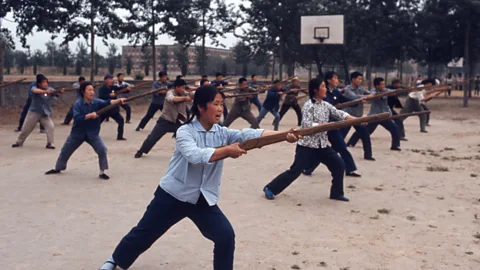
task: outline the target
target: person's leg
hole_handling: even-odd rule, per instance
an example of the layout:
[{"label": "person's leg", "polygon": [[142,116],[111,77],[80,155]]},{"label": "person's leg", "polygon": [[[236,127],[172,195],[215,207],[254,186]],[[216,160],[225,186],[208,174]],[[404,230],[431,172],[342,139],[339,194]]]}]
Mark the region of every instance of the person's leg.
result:
[{"label": "person's leg", "polygon": [[328,169],[331,173],[332,179],[332,184],[330,192],[330,199],[340,199],[344,198],[343,181],[345,170],[345,165],[343,160],[338,155],[331,147],[326,147],[328,148],[322,150],[321,154],[319,156],[321,163],[325,164]]},{"label": "person's leg", "polygon": [[162,110],[160,107],[160,105],[151,103],[145,115],[141,120],[137,128],[137,130],[142,129],[144,129],[147,124],[150,121],[151,117],[152,119],[157,111],[158,110]]},{"label": "person's leg", "polygon": [[259,114],[257,118],[257,122],[259,125],[268,112],[268,110],[263,107],[262,107]]},{"label": "person's leg", "polygon": [[144,252],[159,238],[170,228],[187,216],[192,206],[189,205],[176,199],[166,192],[159,186],[155,192],[155,196],[148,206],[142,218],[136,226],[126,235],[125,235],[116,248],[112,256],[114,263],[123,269],[128,269],[140,255]]},{"label": "person's leg", "polygon": [[355,131],[350,138],[347,144],[348,146],[355,147],[356,144],[360,138],[360,137],[357,131]]},{"label": "person's leg", "polygon": [[269,111],[273,114],[274,118],[274,131],[278,131],[279,129],[280,116],[278,112],[278,110],[274,109],[271,111]]},{"label": "person's leg", "polygon": [[122,139],[124,139],[123,135],[124,133],[124,119],[120,113],[119,111],[116,112],[110,115],[116,122],[118,124],[117,131],[117,140]]},{"label": "person's leg", "polygon": [[344,139],[345,139],[349,132],[351,128],[351,126],[347,126],[349,127],[340,128],[340,133]]},{"label": "person's leg", "polygon": [[[419,117],[420,130],[421,132],[425,132],[426,130],[426,115],[424,114],[422,115],[418,115]],[[416,101],[412,104],[413,112],[420,112],[424,110],[421,105],[419,101],[418,100],[414,100]]]},{"label": "person's leg", "polygon": [[160,118],[151,132],[147,137],[140,148],[137,153],[144,154],[148,154],[153,147],[166,133],[171,132],[175,132],[177,128],[177,125],[161,118]]},{"label": "person's leg", "polygon": [[251,103],[255,105],[258,109],[259,113],[260,111],[262,107],[262,106],[258,97],[258,95],[257,95],[249,101],[251,102]]},{"label": "person's leg", "polygon": [[390,132],[392,140],[391,149],[395,149],[400,147],[400,138],[398,128],[392,120],[386,120],[379,123],[383,127]]},{"label": "person's leg", "polygon": [[225,102],[223,105],[223,115],[224,119],[226,119],[228,115],[229,111],[228,113],[228,109]]},{"label": "person's leg", "polygon": [[187,119],[191,118],[190,117],[191,112],[189,107],[187,105],[186,108]]},{"label": "person's leg", "polygon": [[24,106],[23,107],[20,117],[19,122],[19,124],[16,131],[21,131],[27,114],[30,106],[31,104],[31,98],[27,98],[27,99]]},{"label": "person's leg", "polygon": [[54,141],[54,124],[50,116],[41,116],[39,120],[41,124],[45,127],[47,138],[47,146],[50,145],[52,145],[53,147]]},{"label": "person's leg", "polygon": [[290,108],[291,106],[292,105],[288,104],[283,103],[282,105],[279,113],[280,119],[280,121],[287,112]]},{"label": "person's leg", "polygon": [[[429,125],[430,115],[430,113],[429,113],[425,115],[425,122],[427,126]],[[429,108],[425,105],[427,104],[420,103],[421,106],[424,111],[429,111]]]},{"label": "person's leg", "polygon": [[69,125],[71,121],[73,118],[73,105],[72,105],[69,110],[65,117],[64,121],[63,122],[64,125]]},{"label": "person's leg", "polygon": [[301,109],[298,103],[296,101],[292,106],[292,107],[294,110],[297,116],[297,122],[298,126],[301,126],[302,120],[302,114]]},{"label": "person's leg", "polygon": [[126,123],[129,123],[131,119],[131,108],[129,104],[123,104],[122,107],[126,112]]},{"label": "person's leg", "polygon": [[291,166],[288,170],[274,178],[271,182],[266,185],[265,188],[269,189],[274,195],[278,195],[284,190],[299,177],[303,170],[310,164],[312,160],[317,159],[317,153],[318,149],[310,148],[297,145],[293,164]]},{"label": "person's leg", "polygon": [[376,123],[369,123],[367,126],[367,130],[370,135],[372,135],[374,131],[375,131],[379,124],[378,122]]},{"label": "person's leg", "polygon": [[21,146],[22,146],[27,137],[28,137],[35,127],[37,123],[41,117],[41,115],[39,114],[28,111],[20,133],[17,139],[16,145]]},{"label": "person's leg", "polygon": [[[259,127],[259,126],[255,117],[252,112],[248,109],[248,110],[243,111],[242,115],[240,116],[244,119],[251,125],[251,128],[258,129]],[[230,114],[232,113],[231,111]]]},{"label": "person's leg", "polygon": [[66,140],[57,159],[55,167],[56,172],[57,171],[61,171],[66,169],[67,167],[67,163],[72,154],[73,154],[84,141],[84,138],[80,137],[75,137],[71,135],[69,135]]},{"label": "person's leg", "polygon": [[229,221],[217,205],[211,206],[210,207],[202,195],[194,208],[190,213],[188,217],[193,221],[204,237],[214,242],[214,247],[213,270],[232,270],[234,261],[235,239],[235,235],[234,230]]},{"label": "person's leg", "polygon": [[344,140],[339,131],[337,130],[332,130],[327,132],[328,136],[328,139],[334,151],[335,150],[340,155],[344,162],[346,169],[346,174],[350,174],[357,170],[357,168],[353,158],[351,154],[348,150]]},{"label": "person's leg", "polygon": [[235,104],[234,104],[232,108],[226,118],[223,124],[225,127],[229,127],[233,121],[234,121],[242,114],[242,110],[241,107]]},{"label": "person's leg", "polygon": [[364,152],[364,158],[369,159],[373,158],[371,143],[370,135],[367,130],[366,126],[358,125],[354,127],[357,133],[362,141],[363,148]]},{"label": "person's leg", "polygon": [[316,169],[320,164],[321,163],[319,159],[312,159],[303,171],[302,171],[304,175],[310,176]]},{"label": "person's leg", "polygon": [[107,148],[100,136],[97,136],[99,135],[88,138],[87,138],[86,142],[92,147],[98,156],[99,160],[99,168],[101,172],[108,170],[108,167]]}]

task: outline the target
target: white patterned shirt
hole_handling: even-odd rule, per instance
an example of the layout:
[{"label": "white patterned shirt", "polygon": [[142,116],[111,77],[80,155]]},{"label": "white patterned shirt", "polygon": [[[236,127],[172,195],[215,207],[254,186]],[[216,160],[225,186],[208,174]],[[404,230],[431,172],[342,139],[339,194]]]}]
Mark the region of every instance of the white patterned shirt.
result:
[{"label": "white patterned shirt", "polygon": [[[302,109],[302,123],[301,127],[306,128],[319,125],[320,124],[324,124],[329,122],[330,116],[339,120],[344,120],[349,114],[343,111],[337,109],[329,103],[323,101],[319,102],[317,101],[313,102],[310,98],[304,105]],[[326,148],[328,145],[328,139],[327,132],[322,132],[313,135],[305,136],[298,141],[298,145],[311,148]]]}]

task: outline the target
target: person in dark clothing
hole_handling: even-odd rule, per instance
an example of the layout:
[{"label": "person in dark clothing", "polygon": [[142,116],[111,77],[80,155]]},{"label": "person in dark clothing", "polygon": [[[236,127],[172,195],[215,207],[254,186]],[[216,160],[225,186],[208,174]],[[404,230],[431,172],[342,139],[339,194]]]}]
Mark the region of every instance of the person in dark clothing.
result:
[{"label": "person in dark clothing", "polygon": [[[260,101],[258,97],[258,95],[256,95],[250,99],[250,103],[256,106],[257,107],[259,112],[260,112],[262,106]],[[251,76],[251,80],[248,86],[253,89],[258,90],[256,89],[259,85],[257,81],[257,76],[258,75],[254,74]]]},{"label": "person in dark clothing", "polygon": [[[221,73],[217,73],[216,75],[216,79],[210,83],[213,85],[218,89],[223,89],[225,85],[226,86],[231,84],[223,79],[223,74]],[[223,113],[224,121],[226,120],[228,113],[228,109],[225,103],[223,104],[224,108]]]},{"label": "person in dark clothing", "polygon": [[[302,118],[302,114],[300,106],[298,103],[297,98],[299,91],[300,93],[301,86],[298,77],[296,77],[292,79],[292,84],[289,91],[286,92],[283,104],[282,105],[279,113],[280,117],[280,121],[286,113],[287,113],[290,108],[293,108],[297,116],[297,126],[301,126]],[[306,89],[301,92],[307,93]]]},{"label": "person in dark clothing", "polygon": [[[128,87],[133,87],[134,85],[124,81],[124,74],[122,73],[118,73],[117,76],[117,82],[115,85],[121,89],[124,89]],[[121,107],[125,110],[126,114],[126,123],[130,123],[131,117],[131,108],[129,104],[127,102],[126,104],[122,104]],[[127,92],[121,93],[120,92],[119,97],[124,98],[128,98],[130,91],[125,91]]]},{"label": "person in dark clothing", "polygon": [[[72,86],[72,87],[77,89],[75,92],[75,101],[82,97],[80,96],[78,91],[81,85],[82,84],[86,81],[85,77],[81,76],[78,78],[78,82],[75,82]],[[71,121],[73,118],[73,104],[72,104],[62,124],[60,125],[69,125]]]},{"label": "person in dark clothing", "polygon": [[[388,96],[387,99],[388,105],[390,108],[392,115],[393,116],[398,114],[395,110],[395,108],[399,109],[403,109],[403,106],[401,102],[397,96]],[[395,79],[392,81],[392,85],[391,85],[387,87],[388,89],[397,90],[401,88],[402,88],[400,79]],[[398,126],[399,130],[403,130],[404,129],[403,124],[403,120],[401,119],[394,119],[395,124]],[[408,140],[404,137],[400,137],[401,142],[402,141],[406,141]]]},{"label": "person in dark clothing", "polygon": [[279,112],[279,104],[281,96],[284,94],[283,83],[279,80],[275,80],[272,88],[267,92],[267,96],[262,106],[262,108],[257,118],[258,126],[269,111],[274,117],[274,130],[277,131],[279,127],[280,116],[278,110]]},{"label": "person in dark clothing", "polygon": [[[20,116],[18,128],[14,130],[16,131],[14,132],[20,132],[24,123],[25,119],[31,105],[32,101],[32,94],[31,89],[35,87],[36,87],[36,82],[32,82],[29,86],[28,91],[28,97],[24,105]],[[45,129],[41,123],[40,124],[40,131],[41,133],[45,133]],[[42,74],[38,74],[37,77],[38,80],[38,76]]]},{"label": "person in dark clothing", "polygon": [[[113,77],[110,73],[104,76],[104,84],[99,90],[98,98],[107,101],[114,100],[117,98],[115,92],[121,90],[121,88],[117,86],[113,85]],[[101,124],[107,117],[110,117],[116,121],[118,125],[117,132],[117,140],[126,140],[123,135],[124,131],[124,119],[120,113],[120,109],[117,107],[100,116],[100,120]],[[126,88],[129,89],[129,87]]]}]

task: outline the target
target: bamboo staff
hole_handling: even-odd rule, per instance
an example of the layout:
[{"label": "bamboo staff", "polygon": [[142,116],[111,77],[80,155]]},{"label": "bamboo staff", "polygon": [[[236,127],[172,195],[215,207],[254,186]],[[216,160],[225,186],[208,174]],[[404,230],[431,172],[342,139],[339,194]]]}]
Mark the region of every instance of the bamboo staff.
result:
[{"label": "bamboo staff", "polygon": [[152,82],[146,81],[148,82],[144,82],[139,84],[132,87],[129,87],[116,91],[115,94],[119,94],[127,92],[132,90],[137,89],[141,87],[150,83]]},{"label": "bamboo staff", "polygon": [[[160,88],[148,91],[144,93],[127,98],[125,100],[126,103],[152,94],[160,92],[165,92],[165,93],[169,90],[165,87],[162,87]],[[121,105],[121,103],[117,103],[119,104],[112,104],[105,107],[97,111],[97,115],[100,115],[105,113],[108,111]]]},{"label": "bamboo staff", "polygon": [[0,85],[0,88],[2,88],[18,83],[23,81],[27,79],[28,78],[23,78],[12,82],[10,82]]},{"label": "bamboo staff", "polygon": [[336,122],[331,122],[307,128],[299,129],[295,131],[289,131],[283,132],[273,135],[253,139],[245,140],[239,147],[247,151],[250,150],[263,147],[264,146],[281,142],[286,140],[288,134],[291,133],[298,137],[299,136],[307,136],[322,132],[326,132],[331,130],[335,130],[340,128],[352,126],[359,125],[363,123],[368,123],[373,122],[382,121],[389,118],[390,114],[388,113],[383,113],[370,116]]},{"label": "bamboo staff", "polygon": [[437,92],[432,94],[427,96],[428,97],[424,97],[421,101],[422,102],[427,102],[434,98],[439,96],[442,92],[445,92],[443,91],[439,91]]},{"label": "bamboo staff", "polygon": [[254,92],[250,93],[246,93],[233,95],[225,95],[225,98],[234,98],[239,97],[254,96],[259,94],[263,94],[262,93]]},{"label": "bamboo staff", "polygon": [[451,87],[447,85],[438,85],[440,86],[419,87],[400,89],[392,91],[389,91],[373,95],[367,96],[366,97],[351,101],[338,104],[335,107],[338,109],[344,109],[342,108],[353,106],[363,102],[378,99],[383,97],[394,96],[402,93],[406,93],[419,91],[424,90],[431,90],[435,89],[437,91],[443,91],[451,89]]},{"label": "bamboo staff", "polygon": [[309,95],[303,95],[301,96],[297,96],[296,99],[297,101],[307,97],[309,97]]},{"label": "bamboo staff", "polygon": [[268,85],[265,85],[257,88],[261,89],[258,91],[260,92],[266,92],[268,89],[269,88],[274,86],[278,84],[282,84],[291,80],[296,77],[294,76],[290,78],[288,78],[286,79],[276,83]]}]

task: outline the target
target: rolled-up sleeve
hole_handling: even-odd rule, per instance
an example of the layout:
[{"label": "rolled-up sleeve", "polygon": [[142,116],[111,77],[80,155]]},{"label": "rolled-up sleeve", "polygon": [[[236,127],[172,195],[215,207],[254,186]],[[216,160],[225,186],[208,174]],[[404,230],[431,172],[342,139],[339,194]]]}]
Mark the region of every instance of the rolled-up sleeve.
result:
[{"label": "rolled-up sleeve", "polygon": [[261,137],[261,136],[264,131],[264,129],[258,129],[244,128],[246,129],[239,130],[231,129],[227,129],[227,144],[229,145],[237,142],[242,143],[247,140],[249,139],[253,139]]},{"label": "rolled-up sleeve", "polygon": [[215,148],[201,148],[197,146],[194,135],[188,126],[189,125],[184,125],[177,130],[176,141],[176,147],[178,151],[182,154],[189,163],[196,164],[210,164],[209,160],[215,152]]},{"label": "rolled-up sleeve", "polygon": [[345,120],[346,117],[350,115],[349,114],[341,110],[336,109],[335,107],[327,103],[325,104],[328,104],[328,108],[330,112],[330,115],[335,118],[341,120]]},{"label": "rolled-up sleeve", "polygon": [[166,95],[166,100],[170,102],[174,102],[173,101],[174,96],[173,91],[168,91]]}]

